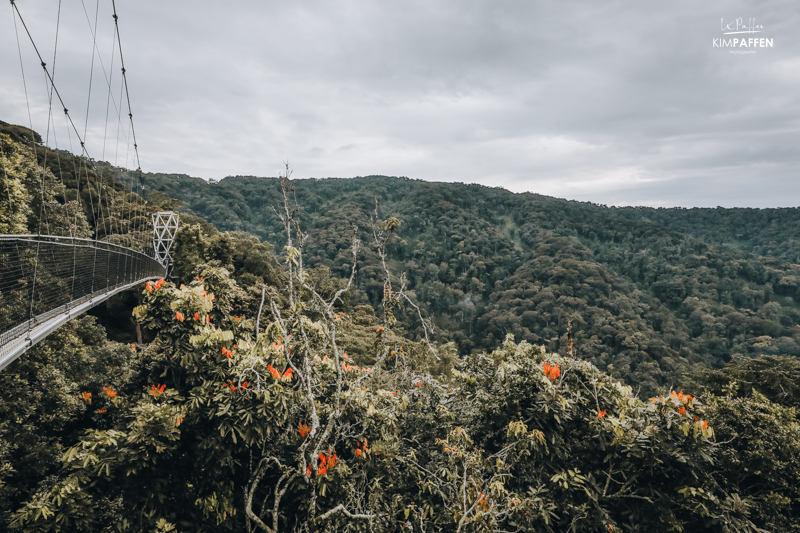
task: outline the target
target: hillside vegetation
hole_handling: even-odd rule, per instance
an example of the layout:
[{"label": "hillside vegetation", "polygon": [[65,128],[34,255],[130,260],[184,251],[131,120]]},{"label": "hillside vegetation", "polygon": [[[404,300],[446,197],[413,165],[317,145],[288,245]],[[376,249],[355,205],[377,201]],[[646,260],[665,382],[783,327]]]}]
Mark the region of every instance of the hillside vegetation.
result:
[{"label": "hillside vegetation", "polygon": [[[696,365],[719,367],[736,355],[779,354],[800,355],[799,267],[785,259],[797,260],[788,252],[776,256],[757,255],[758,250],[780,251],[776,238],[790,250],[799,210],[665,210],[613,208],[475,185],[432,183],[401,178],[373,176],[353,179],[295,180],[299,215],[313,237],[308,246],[308,265],[331,267],[338,276],[347,274],[350,226],[358,225],[362,239],[368,238],[367,222],[377,203],[380,216],[394,216],[403,222],[399,240],[389,249],[398,271],[406,272],[410,289],[437,327],[436,339],[455,342],[461,355],[497,347],[507,334],[565,355],[568,320],[572,322],[578,356],[648,392],[675,382],[681,374]],[[152,190],[183,201],[182,211],[202,217],[223,231],[247,231],[269,242],[280,252],[284,245],[279,218],[271,208],[279,200],[277,179],[233,176],[215,184],[180,175],[136,174]],[[376,304],[382,288],[371,280],[378,267],[375,255],[364,254],[356,281],[354,302]],[[419,323],[403,314],[402,322],[407,334],[419,339]],[[740,240],[726,238],[729,233],[740,231]]]}]

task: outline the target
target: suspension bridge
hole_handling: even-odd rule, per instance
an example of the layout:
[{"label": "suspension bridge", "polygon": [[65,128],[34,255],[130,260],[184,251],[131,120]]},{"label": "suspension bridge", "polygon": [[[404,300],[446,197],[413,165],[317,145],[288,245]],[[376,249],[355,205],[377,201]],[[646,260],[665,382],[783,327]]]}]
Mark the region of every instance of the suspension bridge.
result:
[{"label": "suspension bridge", "polygon": [[[74,121],[56,84],[58,33],[62,18],[62,7],[59,1],[52,61],[49,67],[15,1],[11,0],[22,78],[30,125],[29,134],[13,142],[7,134],[0,138],[0,178],[6,198],[0,199],[0,304],[0,371],[5,368],[30,348],[67,322],[116,294],[151,280],[165,277],[169,268],[171,244],[178,226],[177,213],[159,211],[144,200],[144,187],[131,178],[124,166],[116,166],[120,143],[126,148],[125,167],[133,155],[136,166],[140,166],[119,30],[119,18],[112,0],[113,33],[111,59],[104,62],[98,46],[98,23],[101,5],[98,0],[93,15],[81,1],[92,39],[92,59],[83,129]],[[87,140],[93,79],[97,71],[105,77],[103,157],[106,153],[110,120],[117,123],[114,164],[99,165],[87,152]],[[33,84],[26,79],[25,54],[43,69],[47,98],[46,134],[43,140],[34,132],[29,90]],[[54,107],[63,109],[62,144],[65,131],[71,147],[74,139],[80,144],[80,156],[59,148]],[[121,75],[114,80],[116,61]]]}]

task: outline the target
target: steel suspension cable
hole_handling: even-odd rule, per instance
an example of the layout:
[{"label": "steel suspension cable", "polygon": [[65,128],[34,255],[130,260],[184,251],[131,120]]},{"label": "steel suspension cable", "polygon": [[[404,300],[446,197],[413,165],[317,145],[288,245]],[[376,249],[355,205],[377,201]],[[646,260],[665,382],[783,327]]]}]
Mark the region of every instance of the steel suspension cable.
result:
[{"label": "steel suspension cable", "polygon": [[[34,161],[38,163],[36,155],[34,133],[27,89],[27,83],[25,77],[18,30],[16,22],[16,16],[14,16],[14,9],[19,16],[18,9],[13,0],[11,1],[12,9],[12,16],[14,20],[16,39],[17,43],[24,88],[26,97],[26,105],[29,118],[30,127],[30,139],[34,156]],[[30,295],[29,318],[33,318],[33,314],[34,293],[36,285],[36,276],[38,268],[39,249],[39,245],[37,242],[34,272]],[[33,324],[29,323],[28,331],[29,335]],[[20,14],[20,21],[24,24]]]},{"label": "steel suspension cable", "polygon": [[96,48],[96,32],[99,13],[99,0],[97,0],[96,7],[95,26],[92,32],[93,41],[92,52],[92,58],[90,70],[90,74],[85,118],[84,135],[84,139],[87,140],[88,119],[89,115],[93,76],[94,63]]},{"label": "steel suspension cable", "polygon": [[122,77],[124,81],[125,91],[127,99],[131,129],[134,144],[134,148],[137,164],[137,170],[141,171],[141,168],[138,151],[138,145],[136,140],[134,123],[127,81],[126,70],[121,45],[121,41],[119,33],[118,17],[115,5],[115,0],[112,0],[113,16],[115,22],[115,26],[117,39],[117,43],[119,47]]},{"label": "steel suspension cable", "polygon": [[[60,26],[61,0],[59,0],[56,30],[54,48],[52,68],[52,78],[53,82],[48,86],[48,120],[45,146],[49,146],[50,126],[52,122],[53,128],[53,134],[58,167],[59,171],[59,179],[62,187],[64,187],[64,198],[67,223],[69,224],[69,211],[68,200],[66,194],[66,187],[64,183],[59,151],[55,124],[52,115],[52,108],[53,86],[55,75],[56,61],[57,57],[58,41]],[[45,150],[43,167],[46,173],[47,152]],[[71,225],[68,229],[70,236],[75,236]],[[75,231],[77,231],[77,207],[76,214]]]},{"label": "steel suspension cable", "polygon": [[[99,0],[97,0],[94,27],[89,26],[93,38],[92,49],[92,57],[89,82],[85,120],[84,133],[84,139],[86,139],[88,128],[88,122],[92,89],[94,62],[97,51],[96,34],[97,36],[97,25],[99,17]],[[96,174],[101,180],[102,188],[100,191],[100,195],[101,217],[102,215],[102,206],[103,196],[102,192],[105,191],[106,208],[105,212],[107,225],[112,233],[115,233],[114,224],[114,219],[108,220],[108,214],[113,204],[113,199],[110,205],[108,199],[109,195],[99,169],[93,165]],[[106,231],[106,238],[110,234]],[[86,10],[84,3],[84,12]]]},{"label": "steel suspension cable", "polygon": [[[116,28],[112,37],[112,62],[109,70],[107,73],[102,57],[102,55],[96,45],[96,43],[94,48],[97,54],[97,58],[100,64],[106,84],[111,91],[113,72],[113,62],[116,46],[115,38],[116,34]],[[96,26],[93,28],[84,0],[81,0],[86,20],[94,41],[96,42]],[[113,93],[110,93],[110,100],[119,116],[121,113],[121,108],[117,104],[117,100],[114,98]],[[105,146],[104,147],[102,159],[104,160],[104,156]],[[121,102],[121,95],[120,97],[120,104]]]},{"label": "steel suspension cable", "polygon": [[[86,190],[89,196],[89,208],[94,226],[95,236],[97,235],[98,227],[98,222],[91,190],[91,185],[89,181],[88,171],[85,171],[87,183]],[[78,194],[80,199],[80,191],[81,175],[85,173],[83,171],[85,168],[85,161],[81,159],[81,163],[80,167],[76,166],[75,161],[76,158],[73,158],[73,168],[77,183]],[[70,149],[74,154],[74,149],[71,138],[71,133],[68,126],[67,130],[69,138]],[[76,225],[77,223],[77,213],[76,215]]]},{"label": "steel suspension cable", "polygon": [[[105,154],[107,134],[108,120],[111,100],[113,99],[112,83],[114,70],[113,70],[116,48],[113,36],[112,37],[112,51],[110,67],[110,76],[106,76],[108,86],[107,101],[105,122],[104,129],[104,140],[101,160],[105,160]],[[116,102],[115,103],[115,110],[117,109]]]},{"label": "steel suspension cable", "polygon": [[[11,0],[11,4],[26,32],[39,60],[42,67],[46,75],[50,80],[53,86],[53,89],[65,113],[68,117],[71,126],[81,144],[83,155],[88,158],[89,156],[85,146],[85,143],[73,121],[63,100],[42,57],[28,28],[16,4],[16,0]],[[16,27],[16,19],[15,21],[15,29]],[[20,53],[20,61],[21,59],[21,51]]]}]

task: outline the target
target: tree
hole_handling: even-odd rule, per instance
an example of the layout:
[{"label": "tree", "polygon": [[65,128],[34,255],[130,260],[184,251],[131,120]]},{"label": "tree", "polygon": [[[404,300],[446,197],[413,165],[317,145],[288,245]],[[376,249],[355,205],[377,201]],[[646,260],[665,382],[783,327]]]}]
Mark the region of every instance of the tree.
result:
[{"label": "tree", "polygon": [[0,185],[2,192],[0,196],[0,233],[7,234],[27,234],[27,224],[30,211],[29,203],[31,198],[24,185],[24,177],[28,174],[28,169],[33,163],[19,151],[9,135],[0,134],[0,167],[2,167],[2,174],[0,174]]}]

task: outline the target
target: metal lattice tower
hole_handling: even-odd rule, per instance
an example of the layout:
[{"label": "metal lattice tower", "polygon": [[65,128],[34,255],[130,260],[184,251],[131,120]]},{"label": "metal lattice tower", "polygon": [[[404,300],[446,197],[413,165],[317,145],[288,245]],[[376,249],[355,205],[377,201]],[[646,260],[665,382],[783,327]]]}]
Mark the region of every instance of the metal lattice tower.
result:
[{"label": "metal lattice tower", "polygon": [[168,267],[171,262],[171,249],[178,227],[179,221],[179,217],[178,213],[169,211],[153,213],[152,217],[154,232],[153,242],[156,258],[163,266]]}]

